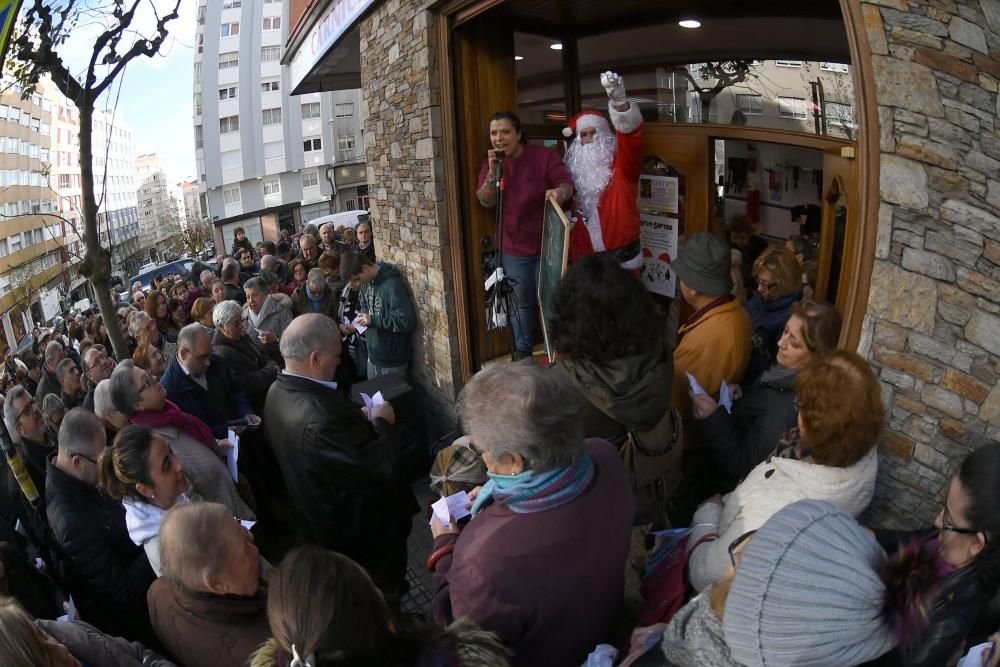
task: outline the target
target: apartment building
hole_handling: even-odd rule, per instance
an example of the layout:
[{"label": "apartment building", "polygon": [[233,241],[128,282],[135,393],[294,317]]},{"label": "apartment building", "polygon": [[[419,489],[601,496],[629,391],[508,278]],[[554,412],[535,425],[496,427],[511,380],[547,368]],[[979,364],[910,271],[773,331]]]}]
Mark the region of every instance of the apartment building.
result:
[{"label": "apartment building", "polygon": [[185,225],[189,226],[198,224],[204,218],[201,208],[199,194],[198,184],[197,180],[186,180],[179,183],[177,187],[181,190],[183,202],[184,217]]},{"label": "apartment building", "polygon": [[[94,117],[92,140],[95,189],[98,205],[98,225],[101,245],[111,251],[112,271],[125,280],[144,262],[139,235],[139,224],[136,205],[135,146],[132,130],[117,115],[97,110]],[[81,235],[83,231],[81,177],[79,147],[79,114],[74,104],[60,95],[56,103],[52,171],[59,198],[59,214],[63,217],[64,236],[70,263],[76,263],[86,254]],[[70,271],[74,291],[81,289],[85,280],[74,271]]]},{"label": "apartment building", "polygon": [[43,83],[26,99],[21,99],[22,87],[4,79],[0,95],[0,223],[0,315],[6,347],[16,348],[17,342],[37,322],[46,320],[58,313],[63,287],[62,229],[57,219],[45,215],[58,210],[56,194],[51,187],[49,169],[51,158],[53,104]]},{"label": "apartment building", "polygon": [[230,249],[235,228],[243,227],[252,241],[277,238],[280,229],[295,230],[305,222],[330,212],[366,206],[368,194],[360,122],[361,91],[324,92],[292,96],[288,66],[281,64],[282,46],[287,38],[288,6],[281,0],[226,0],[222,2],[199,1],[194,65],[194,120],[199,191],[221,248]]},{"label": "apartment building", "polygon": [[180,189],[167,174],[160,158],[155,154],[143,154],[136,157],[137,204],[140,232],[140,244],[146,257],[152,262],[166,261],[179,253],[179,237],[184,219],[184,204]]}]

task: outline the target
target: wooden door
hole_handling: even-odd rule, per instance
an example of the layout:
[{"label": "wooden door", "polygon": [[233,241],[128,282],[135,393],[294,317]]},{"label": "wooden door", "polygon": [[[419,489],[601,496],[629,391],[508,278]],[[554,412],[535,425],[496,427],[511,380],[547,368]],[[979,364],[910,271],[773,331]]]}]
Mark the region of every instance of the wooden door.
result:
[{"label": "wooden door", "polygon": [[854,159],[852,146],[825,150],[823,154],[823,181],[822,224],[819,248],[819,263],[815,299],[833,303],[842,317],[845,313],[847,289],[852,279],[853,264],[850,260],[859,250],[857,164]]},{"label": "wooden door", "polygon": [[495,249],[493,245],[495,210],[481,207],[475,195],[480,167],[489,147],[489,118],[495,111],[508,110],[516,111],[517,100],[515,75],[513,30],[504,29],[501,25],[505,20],[500,12],[491,12],[462,24],[453,32],[456,111],[459,141],[458,149],[460,196],[463,224],[467,305],[474,362],[476,369],[485,361],[510,353],[508,331],[486,331],[485,295],[482,277],[483,253]]}]

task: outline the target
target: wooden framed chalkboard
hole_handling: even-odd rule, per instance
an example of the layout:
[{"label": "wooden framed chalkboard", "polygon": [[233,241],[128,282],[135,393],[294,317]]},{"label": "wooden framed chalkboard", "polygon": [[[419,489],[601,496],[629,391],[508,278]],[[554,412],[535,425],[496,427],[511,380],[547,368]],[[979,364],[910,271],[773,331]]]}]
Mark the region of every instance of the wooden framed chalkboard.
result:
[{"label": "wooden framed chalkboard", "polygon": [[537,282],[538,300],[540,309],[546,354],[552,360],[554,352],[550,341],[548,321],[552,311],[552,300],[555,290],[567,270],[570,228],[570,223],[561,208],[550,198],[546,198],[543,222],[541,254],[539,265],[539,274]]}]

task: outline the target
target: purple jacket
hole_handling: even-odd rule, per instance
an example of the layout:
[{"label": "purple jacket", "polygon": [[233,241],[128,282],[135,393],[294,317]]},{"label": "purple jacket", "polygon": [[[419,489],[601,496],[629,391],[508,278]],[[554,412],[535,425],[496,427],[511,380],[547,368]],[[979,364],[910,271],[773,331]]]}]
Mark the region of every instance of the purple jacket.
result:
[{"label": "purple jacket", "polygon": [[433,602],[434,621],[446,625],[457,618],[469,617],[485,629],[495,632],[516,654],[514,665],[556,667],[581,665],[595,645],[607,640],[611,625],[623,602],[625,564],[630,542],[634,502],[625,467],[614,447],[601,439],[588,439],[585,444],[595,463],[595,478],[581,496],[561,507],[530,514],[516,514],[496,502],[484,508],[459,535],[441,535],[435,542],[435,549],[454,541],[454,552],[438,560],[435,575],[436,592]]}]

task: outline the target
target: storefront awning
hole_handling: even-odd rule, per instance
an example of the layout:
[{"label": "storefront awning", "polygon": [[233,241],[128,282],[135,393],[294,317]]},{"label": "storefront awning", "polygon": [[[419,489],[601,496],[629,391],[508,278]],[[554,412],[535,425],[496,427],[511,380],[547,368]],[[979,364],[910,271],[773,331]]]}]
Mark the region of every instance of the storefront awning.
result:
[{"label": "storefront awning", "polygon": [[291,40],[284,60],[290,67],[292,95],[335,90],[360,88],[360,33],[358,23],[360,18],[377,4],[380,0],[333,0],[324,7],[320,7],[314,14],[317,18],[302,36]]}]

